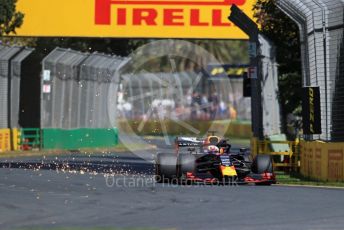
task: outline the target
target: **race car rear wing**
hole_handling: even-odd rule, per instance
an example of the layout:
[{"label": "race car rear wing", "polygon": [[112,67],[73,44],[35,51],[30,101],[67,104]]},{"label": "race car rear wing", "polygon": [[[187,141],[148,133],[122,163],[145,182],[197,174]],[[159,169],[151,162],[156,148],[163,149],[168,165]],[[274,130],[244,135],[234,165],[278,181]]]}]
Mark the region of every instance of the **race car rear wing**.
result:
[{"label": "race car rear wing", "polygon": [[200,138],[192,137],[176,137],[175,142],[176,146],[181,147],[198,147],[203,146],[204,142],[204,140]]}]

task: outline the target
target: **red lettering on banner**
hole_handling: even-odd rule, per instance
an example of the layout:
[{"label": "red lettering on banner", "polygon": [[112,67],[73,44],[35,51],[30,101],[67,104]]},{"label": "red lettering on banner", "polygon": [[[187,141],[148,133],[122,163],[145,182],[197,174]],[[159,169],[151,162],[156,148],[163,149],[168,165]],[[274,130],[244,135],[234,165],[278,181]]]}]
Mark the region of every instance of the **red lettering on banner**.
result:
[{"label": "red lettering on banner", "polygon": [[126,9],[124,8],[119,8],[117,11],[117,16],[118,14],[117,21],[117,25],[126,25]]},{"label": "red lettering on banner", "polygon": [[[234,4],[239,5],[244,5],[246,2],[246,0],[215,0],[211,1],[189,0],[182,1],[174,0],[157,0],[159,1],[151,0],[95,0],[95,25],[111,25],[112,6],[135,4],[144,5],[177,5],[181,6],[188,5],[200,6],[198,5],[211,6],[228,6]],[[134,25],[140,25],[144,22],[148,25],[156,25],[157,12],[154,8],[146,9],[138,9],[137,7],[136,12],[134,8],[133,14],[136,14],[133,19]],[[184,15],[177,14],[183,12],[182,8],[178,9],[164,9],[164,25],[177,25],[181,26],[185,24],[177,20],[184,19]],[[200,13],[199,9],[193,9],[190,11],[191,17],[190,24],[196,26],[208,26],[210,22],[200,22]],[[218,10],[213,10],[212,21],[212,26],[229,26],[231,23],[226,23],[221,21],[221,10],[217,9]],[[118,8],[117,11],[117,25],[126,25],[127,21],[125,8]],[[148,12],[148,15],[141,15],[144,11]]]},{"label": "red lettering on banner", "polygon": [[156,20],[156,19],[158,15],[157,11],[154,9],[133,9],[133,25],[143,25],[143,23],[144,21],[146,25],[148,25],[152,26],[157,25]]},{"label": "red lettering on banner", "polygon": [[212,17],[213,21],[212,25],[215,26],[229,26],[232,24],[228,23],[222,22],[222,11],[220,10],[213,10],[213,12]]},{"label": "red lettering on banner", "polygon": [[206,22],[201,22],[200,19],[200,10],[196,9],[192,9],[190,12],[190,25],[195,26],[207,26],[210,24]]},{"label": "red lettering on banner", "polygon": [[102,25],[110,25],[111,23],[111,0],[96,0],[95,3],[95,24]]},{"label": "red lettering on banner", "polygon": [[184,19],[183,14],[176,14],[179,13],[183,13],[183,9],[164,9],[164,25],[167,26],[182,26],[185,24],[182,22],[175,21],[179,19]]},{"label": "red lettering on banner", "polygon": [[202,5],[211,6],[209,5],[216,6],[228,6],[234,4],[238,5],[239,6],[246,4],[246,0],[182,0],[131,0],[111,0],[111,4],[113,4],[120,5],[118,4],[127,5],[138,5],[136,4],[143,5],[196,5],[194,6]]}]

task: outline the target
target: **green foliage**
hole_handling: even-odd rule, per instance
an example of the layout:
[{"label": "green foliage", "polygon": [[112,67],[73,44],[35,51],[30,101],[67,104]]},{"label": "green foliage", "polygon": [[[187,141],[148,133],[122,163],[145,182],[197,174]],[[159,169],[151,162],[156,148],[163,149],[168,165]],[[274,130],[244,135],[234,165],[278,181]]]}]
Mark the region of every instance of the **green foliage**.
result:
[{"label": "green foliage", "polygon": [[283,12],[279,10],[275,4],[275,0],[257,0],[257,1],[254,7],[255,15],[254,15],[261,27],[261,33],[262,33],[275,43],[277,51],[277,61],[279,64],[279,91],[280,93],[279,98],[282,105],[283,124],[284,128],[287,126],[286,119],[288,114],[292,114],[299,116],[301,112],[301,88],[302,86],[300,42],[299,37],[299,27],[287,16]]},{"label": "green foliage", "polygon": [[11,46],[33,47],[37,45],[36,44],[37,38],[29,37],[17,37],[7,36],[9,37],[3,36],[5,37],[0,37],[0,44]]},{"label": "green foliage", "polygon": [[297,116],[301,116],[301,99],[302,101],[301,95],[302,91],[301,90],[301,77],[299,73],[295,72],[290,72],[292,73],[288,73],[280,75],[279,78],[280,101],[283,102],[283,107],[282,109],[285,114],[289,114],[291,113]]},{"label": "green foliage", "polygon": [[275,0],[258,0],[254,7],[255,14],[254,15],[258,22],[261,26],[261,33],[262,33],[275,43],[277,50],[277,60],[279,64],[279,70],[281,74],[296,72],[301,74],[301,59],[300,50],[299,29],[297,25],[287,16],[283,12],[279,10],[275,4]]},{"label": "green foliage", "polygon": [[16,4],[17,0],[0,0],[0,36],[5,34],[7,35],[11,33],[15,33],[16,28],[20,27],[22,25],[24,17],[24,14],[20,12],[16,12]]}]

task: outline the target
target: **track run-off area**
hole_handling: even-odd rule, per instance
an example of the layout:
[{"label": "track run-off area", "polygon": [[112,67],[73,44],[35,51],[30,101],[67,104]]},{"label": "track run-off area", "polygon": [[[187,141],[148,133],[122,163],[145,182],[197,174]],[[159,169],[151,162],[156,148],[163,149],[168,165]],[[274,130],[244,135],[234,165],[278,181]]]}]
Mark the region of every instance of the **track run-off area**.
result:
[{"label": "track run-off area", "polygon": [[206,185],[198,184],[190,185],[168,184],[157,184],[154,180],[154,155],[159,152],[159,148],[152,151],[151,160],[144,160],[129,152],[87,155],[78,153],[54,156],[1,159],[0,180],[0,211],[0,229],[57,229],[67,227],[71,229],[76,228],[89,229],[107,227],[118,229],[134,228],[155,229],[296,229],[343,229],[344,223],[344,190],[340,189],[312,188],[307,187],[265,186],[244,185],[236,186]]}]

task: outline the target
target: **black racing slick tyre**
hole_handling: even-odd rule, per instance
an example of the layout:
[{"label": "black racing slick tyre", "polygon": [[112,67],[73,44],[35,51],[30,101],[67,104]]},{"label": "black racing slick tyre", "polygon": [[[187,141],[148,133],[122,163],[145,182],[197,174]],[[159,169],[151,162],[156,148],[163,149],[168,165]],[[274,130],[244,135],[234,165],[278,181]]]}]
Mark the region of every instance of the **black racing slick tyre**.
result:
[{"label": "black racing slick tyre", "polygon": [[251,169],[253,173],[258,174],[269,173],[273,173],[273,167],[272,160],[271,156],[267,155],[257,155],[253,161],[252,164]]},{"label": "black racing slick tyre", "polygon": [[[273,165],[271,156],[267,155],[257,155],[252,164],[251,168],[252,172],[258,174],[269,173],[273,173]],[[262,182],[256,183],[256,185],[265,186],[269,186],[273,183],[269,181],[266,182]]]},{"label": "black racing slick tyre", "polygon": [[156,180],[158,183],[162,183],[166,181],[166,180],[170,180],[176,177],[176,170],[177,158],[175,155],[166,153],[159,153],[156,158],[155,173]]},{"label": "black racing slick tyre", "polygon": [[195,170],[196,161],[196,157],[194,155],[186,154],[180,154],[177,161],[177,177],[180,178],[188,172],[194,172]]}]

